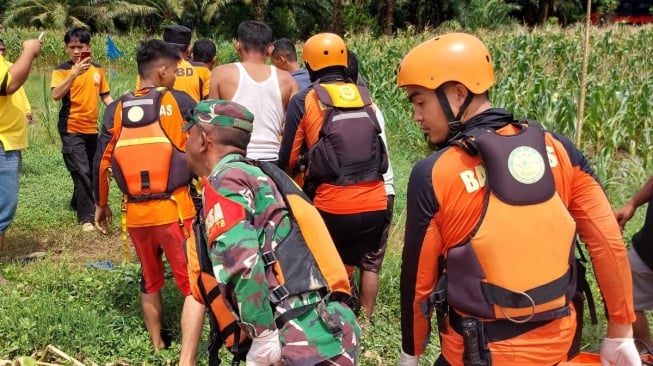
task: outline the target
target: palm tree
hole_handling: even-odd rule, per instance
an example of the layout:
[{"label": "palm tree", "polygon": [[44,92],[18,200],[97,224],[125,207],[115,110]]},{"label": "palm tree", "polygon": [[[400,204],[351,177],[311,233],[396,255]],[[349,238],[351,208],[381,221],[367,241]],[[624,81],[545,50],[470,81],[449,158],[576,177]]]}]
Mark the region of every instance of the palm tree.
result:
[{"label": "palm tree", "polygon": [[182,23],[191,26],[198,34],[209,35],[213,32],[213,24],[220,14],[220,10],[224,8],[227,5],[233,2],[233,0],[185,0],[184,5],[184,11],[182,17]]},{"label": "palm tree", "polygon": [[16,0],[6,11],[4,23],[10,25],[16,25],[33,26],[45,29],[65,29],[78,26],[88,28],[93,31],[101,31],[110,30],[114,28],[113,20],[118,17],[135,17],[152,13],[154,9],[144,6],[132,4],[125,1],[103,0]]}]

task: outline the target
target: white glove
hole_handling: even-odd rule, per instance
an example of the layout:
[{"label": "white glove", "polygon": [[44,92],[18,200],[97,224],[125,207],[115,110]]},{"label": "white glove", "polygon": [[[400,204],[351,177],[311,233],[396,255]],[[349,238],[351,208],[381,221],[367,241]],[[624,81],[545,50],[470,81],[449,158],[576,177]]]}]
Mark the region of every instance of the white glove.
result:
[{"label": "white glove", "polygon": [[261,336],[253,338],[251,346],[246,356],[246,366],[266,366],[279,364],[281,357],[281,345],[279,340],[278,331],[274,330],[275,331],[265,331]]},{"label": "white glove", "polygon": [[640,366],[642,365],[640,357],[633,338],[605,338],[600,346],[600,352],[601,366]]},{"label": "white glove", "polygon": [[417,366],[420,356],[416,356],[410,355],[406,353],[402,350],[400,356],[397,366]]}]

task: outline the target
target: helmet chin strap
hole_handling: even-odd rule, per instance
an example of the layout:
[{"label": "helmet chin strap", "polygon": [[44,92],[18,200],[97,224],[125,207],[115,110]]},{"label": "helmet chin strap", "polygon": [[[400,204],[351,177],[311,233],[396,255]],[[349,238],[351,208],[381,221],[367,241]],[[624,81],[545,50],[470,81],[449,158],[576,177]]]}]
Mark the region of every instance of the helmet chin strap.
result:
[{"label": "helmet chin strap", "polygon": [[435,145],[438,150],[449,145],[450,142],[458,138],[462,131],[462,123],[461,119],[466,109],[472,101],[474,94],[468,91],[468,93],[456,116],[454,116],[449,102],[445,94],[443,86],[434,90],[437,96],[440,104],[448,120],[449,132],[445,141]]}]

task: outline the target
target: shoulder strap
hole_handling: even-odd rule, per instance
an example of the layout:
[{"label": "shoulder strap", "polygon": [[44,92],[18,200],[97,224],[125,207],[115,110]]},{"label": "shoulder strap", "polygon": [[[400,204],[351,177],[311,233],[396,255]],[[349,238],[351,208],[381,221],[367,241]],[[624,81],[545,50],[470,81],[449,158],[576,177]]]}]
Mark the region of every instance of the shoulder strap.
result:
[{"label": "shoulder strap", "polygon": [[319,100],[324,104],[329,107],[333,107],[333,102],[331,97],[327,90],[320,84],[319,80],[313,84],[313,88]]},{"label": "shoulder strap", "polygon": [[306,195],[302,189],[279,167],[277,165],[267,161],[254,160],[246,157],[241,157],[238,161],[247,163],[257,167],[262,170],[265,175],[272,179],[282,196],[286,204],[288,211],[292,216],[291,207],[287,199],[287,194],[295,194],[303,198],[308,202],[311,202],[310,198]]},{"label": "shoulder strap", "polygon": [[[328,107],[325,113],[319,135],[321,137],[325,135],[327,126],[330,124],[334,110],[338,108],[333,101],[332,97],[329,93],[327,89],[320,84],[320,80],[318,80],[313,84],[313,88],[320,102]],[[353,108],[355,111],[359,108],[363,109],[374,123],[379,134],[381,130],[380,125],[372,108],[372,102],[369,91],[366,87],[357,85],[353,83],[349,83],[356,88],[364,105]],[[343,109],[347,111],[347,108]]]}]

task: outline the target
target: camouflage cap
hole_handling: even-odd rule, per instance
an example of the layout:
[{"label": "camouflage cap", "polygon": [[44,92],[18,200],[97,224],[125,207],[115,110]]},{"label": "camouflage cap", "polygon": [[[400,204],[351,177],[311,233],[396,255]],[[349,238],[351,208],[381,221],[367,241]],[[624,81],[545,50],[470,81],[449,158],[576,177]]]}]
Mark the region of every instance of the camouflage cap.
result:
[{"label": "camouflage cap", "polygon": [[238,128],[247,132],[251,132],[254,118],[253,114],[245,107],[235,102],[224,100],[214,99],[200,101],[197,105],[194,110],[187,115],[187,122],[181,129],[185,131],[189,130],[194,124],[199,122],[221,126]]}]

